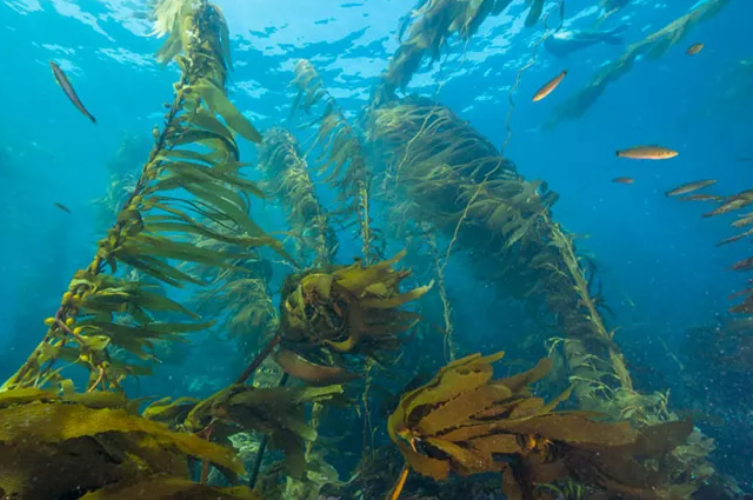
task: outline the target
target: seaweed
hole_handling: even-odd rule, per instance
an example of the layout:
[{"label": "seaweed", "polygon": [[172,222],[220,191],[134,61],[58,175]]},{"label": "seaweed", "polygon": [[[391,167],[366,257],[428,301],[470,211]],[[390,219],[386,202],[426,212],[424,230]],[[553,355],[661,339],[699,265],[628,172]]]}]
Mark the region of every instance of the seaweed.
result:
[{"label": "seaweed", "polygon": [[[427,0],[421,2],[409,15],[404,17],[400,27],[401,44],[391,59],[373,96],[372,105],[377,107],[394,100],[397,89],[404,90],[427,55],[431,65],[439,59],[441,50],[454,34],[467,43],[487,17],[499,15],[511,4],[511,0]],[[529,27],[536,25],[543,11],[545,0],[531,0],[524,26]],[[410,23],[411,25],[408,40],[402,40],[402,36]]]},{"label": "seaweed", "polygon": [[257,388],[239,384],[235,384],[198,403],[191,409],[182,425],[187,429],[207,435],[210,439],[223,443],[229,442],[229,436],[243,430],[259,432],[269,436],[272,447],[284,451],[290,475],[299,478],[304,477],[305,465],[303,442],[316,440],[317,435],[316,430],[305,423],[305,415],[304,410],[307,403],[325,402],[342,403],[343,388],[339,384],[318,388]]},{"label": "seaweed", "polygon": [[[0,396],[0,419],[3,424],[0,430],[0,490],[10,497],[29,498],[119,498],[137,491],[149,491],[149,498],[207,498],[198,495],[212,494],[213,498],[255,498],[247,488],[217,489],[189,482],[189,458],[205,459],[221,467],[231,475],[243,473],[243,466],[230,449],[210,443],[190,434],[173,432],[163,425],[135,414],[135,404],[114,393],[68,394],[61,396],[43,390],[27,388],[5,391]],[[56,481],[39,481],[51,475],[55,475]]]},{"label": "seaweed", "polygon": [[709,0],[699,3],[689,12],[640,41],[628,46],[619,58],[603,66],[582,89],[571,96],[560,106],[556,109],[552,118],[546,125],[551,128],[566,119],[576,119],[582,116],[603,93],[610,84],[630,72],[635,61],[639,58],[644,56],[650,59],[658,59],[666,53],[699,23],[709,19],[719,13],[725,6],[729,4],[729,0]]},{"label": "seaweed", "polygon": [[[227,260],[254,256],[253,248],[267,245],[287,257],[279,242],[266,235],[249,216],[249,196],[263,196],[257,187],[239,175],[240,163],[236,134],[257,143],[261,138],[254,128],[228,100],[224,88],[228,67],[226,25],[220,9],[204,1],[166,0],[158,3],[155,11],[157,31],[173,30],[157,56],[166,62],[174,58],[181,70],[181,79],[174,85],[175,97],[166,114],[163,130],[154,132],[155,142],[134,189],[118,213],[117,222],[99,242],[97,253],[87,268],[77,271],[54,316],[44,320],[49,328],[43,340],[15,375],[2,386],[2,390],[35,386],[62,380],[58,370],[50,370],[58,358],[86,367],[90,372],[88,391],[98,387],[119,389],[124,376],[145,371],[142,367],[115,363],[108,354],[108,345],[118,346],[147,361],[153,339],[180,339],[179,334],[206,328],[208,323],[166,323],[153,321],[154,311],[171,311],[198,320],[197,316],[167,297],[150,291],[149,287],[117,275],[120,266],[125,265],[168,285],[204,284],[172,262],[187,262],[219,267],[233,267]],[[232,244],[242,250],[231,254],[197,247],[190,240],[195,235]],[[203,221],[210,221],[225,227],[238,227],[241,231],[230,234],[217,231]]]},{"label": "seaweed", "polygon": [[471,355],[450,363],[429,383],[404,395],[388,422],[389,434],[412,470],[436,480],[446,480],[451,472],[465,476],[488,472],[503,472],[503,489],[507,498],[518,499],[540,498],[540,493],[533,485],[574,479],[606,494],[651,499],[660,499],[687,492],[687,486],[672,484],[666,465],[674,459],[670,453],[691,434],[693,426],[689,420],[672,422],[636,429],[626,422],[611,423],[595,419],[600,415],[579,411],[555,411],[558,404],[567,399],[572,388],[548,403],[532,395],[529,386],[546,375],[551,365],[546,358],[531,370],[505,378],[493,380],[492,363],[502,358],[502,352],[488,356]]},{"label": "seaweed", "polygon": [[320,101],[324,102],[325,110],[317,121],[319,126],[316,142],[322,150],[316,161],[322,162],[318,168],[319,172],[326,175],[326,181],[337,193],[338,207],[333,211],[332,216],[349,223],[354,217],[358,225],[362,246],[362,256],[368,263],[382,259],[385,243],[382,239],[379,231],[372,227],[372,221],[370,213],[370,185],[371,177],[361,139],[358,133],[349,123],[344,112],[326,89],[320,75],[309,60],[301,59],[295,65],[295,78],[291,84],[299,90],[291,112],[300,109],[309,114],[314,105]]},{"label": "seaweed", "polygon": [[288,277],[282,291],[281,318],[281,331],[284,339],[297,349],[308,350],[324,349],[328,353],[337,355],[350,354],[374,357],[382,350],[397,350],[401,343],[400,335],[413,327],[418,320],[417,315],[397,308],[421,297],[431,288],[431,284],[405,292],[400,292],[399,283],[409,275],[409,271],[396,271],[391,267],[405,255],[402,251],[392,259],[367,266],[358,261],[350,266],[335,266],[328,272],[315,269],[301,274]]},{"label": "seaweed", "polygon": [[[274,128],[267,131],[259,152],[259,167],[265,176],[265,192],[278,199],[287,210],[287,219],[289,230],[295,238],[297,252],[299,259],[303,258],[316,267],[327,265],[333,261],[337,250],[337,238],[329,222],[329,216],[314,192],[314,185],[308,173],[307,161],[302,157],[297,140],[290,132],[282,128]],[[313,259],[307,257],[309,252],[314,254]]]},{"label": "seaweed", "polygon": [[[545,306],[556,321],[558,329],[568,337],[555,341],[553,350],[561,348],[570,372],[569,378],[581,407],[622,419],[629,418],[635,425],[644,426],[678,419],[667,407],[667,396],[661,393],[641,394],[635,390],[622,353],[613,338],[615,330],[608,327],[602,316],[605,305],[600,291],[589,282],[585,261],[576,253],[575,240],[553,218],[551,208],[558,198],[543,181],[528,181],[516,173],[513,163],[502,157],[491,144],[445,107],[427,100],[411,97],[373,111],[370,118],[370,138],[376,149],[381,150],[393,183],[387,191],[390,203],[406,217],[432,224],[444,233],[449,242],[447,256],[454,249],[473,253],[472,265],[483,271],[483,280],[500,288],[535,311]],[[691,483],[700,485],[700,475]]]}]

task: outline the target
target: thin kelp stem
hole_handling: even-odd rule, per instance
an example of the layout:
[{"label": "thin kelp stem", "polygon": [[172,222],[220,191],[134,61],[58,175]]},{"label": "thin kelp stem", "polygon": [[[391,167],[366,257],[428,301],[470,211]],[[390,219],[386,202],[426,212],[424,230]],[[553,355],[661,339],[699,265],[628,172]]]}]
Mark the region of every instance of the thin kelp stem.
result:
[{"label": "thin kelp stem", "polygon": [[[261,438],[256,456],[255,457],[249,477],[248,485],[250,489],[255,489],[256,484],[268,443],[268,437],[265,433]],[[280,378],[277,387],[284,387],[288,381],[289,375],[285,372]]]},{"label": "thin kelp stem", "polygon": [[402,469],[397,482],[390,495],[388,500],[397,500],[402,492],[409,474],[410,470],[409,465],[405,464]]},{"label": "thin kelp stem", "polygon": [[257,355],[240,376],[236,379],[235,384],[244,384],[254,372],[272,352],[281,341],[281,337],[279,334],[275,334],[261,351]]}]

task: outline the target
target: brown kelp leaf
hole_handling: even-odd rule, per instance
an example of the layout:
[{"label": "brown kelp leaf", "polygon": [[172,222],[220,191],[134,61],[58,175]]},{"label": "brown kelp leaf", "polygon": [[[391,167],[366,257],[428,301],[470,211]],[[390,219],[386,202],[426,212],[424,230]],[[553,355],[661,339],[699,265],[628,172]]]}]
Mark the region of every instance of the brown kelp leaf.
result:
[{"label": "brown kelp leaf", "polygon": [[499,399],[506,399],[504,394],[500,394],[494,387],[482,386],[475,390],[464,393],[446,402],[440,402],[440,406],[428,410],[426,414],[416,425],[416,429],[422,436],[430,436],[438,434],[443,431],[454,427],[490,407]]},{"label": "brown kelp leaf", "polygon": [[536,416],[520,420],[499,421],[495,429],[522,434],[540,435],[551,440],[561,441],[582,447],[594,446],[598,447],[609,446],[623,446],[635,443],[639,435],[639,431],[631,427],[627,421],[613,424],[593,421],[579,414],[560,413]]},{"label": "brown kelp leaf", "polygon": [[311,362],[300,356],[294,352],[287,349],[281,349],[274,357],[275,361],[281,366],[284,371],[290,375],[311,385],[324,385],[344,383],[351,381],[360,377],[360,375],[351,373],[340,367],[319,365]]},{"label": "brown kelp leaf", "polygon": [[465,444],[456,443],[438,438],[429,437],[424,440],[427,445],[434,447],[440,450],[451,457],[455,467],[455,471],[462,475],[468,475],[493,471],[501,468],[501,464],[496,464],[490,455],[483,453],[477,453],[475,449],[467,447]]},{"label": "brown kelp leaf", "polygon": [[500,359],[504,356],[504,351],[493,355],[482,357],[478,354],[466,357],[451,363],[441,370],[437,376],[426,386],[406,395],[401,406],[409,419],[414,410],[424,405],[432,406],[442,404],[466,392],[472,391],[480,387],[491,379],[493,372],[491,363]]},{"label": "brown kelp leaf", "polygon": [[260,500],[260,497],[245,487],[221,488],[211,487],[203,484],[195,483],[186,479],[167,476],[152,476],[127,485],[117,484],[84,495],[80,500],[110,500],[146,498],[154,500],[202,500],[206,499],[217,500]]},{"label": "brown kelp leaf", "polygon": [[0,442],[15,443],[32,438],[41,442],[54,443],[86,436],[93,436],[105,433],[121,433],[140,432],[151,436],[164,446],[171,446],[188,455],[208,460],[239,474],[244,472],[243,464],[236,458],[232,450],[210,443],[190,434],[172,432],[160,424],[143,418],[131,415],[120,409],[93,409],[77,404],[45,403],[31,403],[0,410]]},{"label": "brown kelp leaf", "polygon": [[492,383],[496,385],[503,385],[509,388],[512,393],[515,394],[521,391],[521,390],[545,377],[550,371],[552,366],[552,362],[550,358],[542,358],[533,369],[505,378],[493,381]]},{"label": "brown kelp leaf", "polygon": [[449,476],[450,470],[450,466],[448,462],[444,460],[435,459],[418,453],[413,452],[411,448],[401,441],[396,441],[397,446],[402,453],[411,468],[420,474],[430,477],[436,480],[444,480]]},{"label": "brown kelp leaf", "polygon": [[224,92],[209,81],[200,79],[198,84],[190,87],[197,92],[205,102],[212,113],[217,113],[222,117],[230,128],[248,140],[257,143],[261,143],[261,135],[245,117],[240,112],[227,97]]}]

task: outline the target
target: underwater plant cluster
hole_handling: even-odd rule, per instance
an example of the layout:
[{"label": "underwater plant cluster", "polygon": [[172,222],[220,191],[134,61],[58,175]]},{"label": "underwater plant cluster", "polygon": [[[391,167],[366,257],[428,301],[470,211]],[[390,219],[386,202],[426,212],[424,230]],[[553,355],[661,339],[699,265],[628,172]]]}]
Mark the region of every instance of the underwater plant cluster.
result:
[{"label": "underwater plant cluster", "polygon": [[[92,205],[98,233],[93,250],[52,304],[21,303],[24,321],[49,305],[39,338],[18,319],[11,342],[30,351],[21,363],[0,352],[10,375],[0,384],[0,500],[195,499],[387,500],[410,499],[634,499],[651,500],[744,498],[744,490],[714,459],[715,442],[698,423],[698,413],[680,411],[666,386],[651,386],[634,370],[597,265],[553,213],[560,196],[544,179],[528,179],[504,151],[513,134],[508,114],[506,143],[499,147],[446,104],[405,90],[423,64],[439,62],[450,39],[468,43],[488,18],[510,14],[511,0],[421,0],[401,24],[398,46],[360,114],[353,115],[328,88],[314,58],[298,60],[293,68],[291,113],[269,129],[259,127],[234,102],[231,91],[231,32],[222,9],[209,0],[156,0],[148,13],[152,36],[164,39],[155,60],[179,73],[151,136],[128,133],[107,169],[110,185]],[[686,354],[710,385],[741,384],[753,368],[753,289],[746,287],[732,296],[734,319],[695,329]],[[695,27],[719,13],[731,0],[705,0],[677,20],[629,47],[556,110],[547,127],[582,116],[603,92],[643,57],[660,58]],[[719,246],[747,240],[753,235],[752,188],[729,195],[705,194],[716,180],[689,181],[666,194],[668,198],[713,203],[702,218],[735,214],[735,234]],[[492,332],[508,353],[478,339],[449,277],[460,265],[473,281],[478,311],[485,300],[517,320]],[[546,27],[533,52],[564,26],[565,1],[530,0],[516,14],[525,28]],[[98,123],[60,65],[52,62],[53,78],[90,125]],[[679,152],[659,145],[640,145],[616,151],[625,160],[670,160]],[[281,208],[284,231],[266,230],[260,220],[267,203]],[[531,101],[547,100],[568,76],[564,70],[541,87]],[[601,0],[599,24],[617,15],[630,1]],[[747,79],[735,96],[751,89],[750,63],[737,68]],[[753,256],[732,264],[736,272],[753,270]],[[709,405],[729,405],[722,395],[706,391]],[[36,269],[47,277],[66,256]],[[687,49],[693,57],[704,48],[699,43]],[[66,205],[55,202],[64,215],[74,215]],[[28,286],[29,298],[43,293]]]}]

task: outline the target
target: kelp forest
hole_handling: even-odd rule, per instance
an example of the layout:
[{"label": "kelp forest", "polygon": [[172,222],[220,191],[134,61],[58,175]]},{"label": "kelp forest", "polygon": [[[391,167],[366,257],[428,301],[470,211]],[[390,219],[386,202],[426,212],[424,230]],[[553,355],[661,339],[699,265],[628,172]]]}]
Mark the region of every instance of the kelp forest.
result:
[{"label": "kelp forest", "polygon": [[[555,214],[558,198],[545,179],[526,179],[505,152],[514,116],[515,87],[511,88],[506,143],[498,146],[432,96],[403,92],[421,66],[438,62],[447,43],[467,43],[486,19],[504,13],[511,0],[424,0],[400,25],[400,44],[360,112],[343,108],[312,60],[299,59],[290,75],[291,104],[272,129],[257,129],[228,93],[233,62],[228,25],[221,9],[207,0],[158,0],[149,14],[153,36],[163,40],[155,59],[180,73],[172,88],[165,88],[164,116],[156,128],[127,136],[109,165],[110,186],[96,202],[98,239],[86,265],[70,276],[55,308],[36,320],[40,330],[23,332],[36,344],[0,387],[0,499],[149,499],[429,500],[434,499],[633,499],[652,500],[740,498],[733,479],[719,472],[713,461],[714,444],[674,402],[668,390],[647,390],[635,381],[596,266]],[[698,24],[718,13],[730,0],[710,0],[631,46],[553,113],[547,127],[581,116],[611,83],[629,71],[637,57],[659,58]],[[180,393],[153,394],[149,382],[160,376],[157,365],[179,365],[202,339],[222,340],[224,364],[234,373],[221,390],[203,399]],[[739,375],[753,368],[753,289],[743,284],[730,307],[735,319],[712,331],[698,330],[696,350],[708,352],[705,368],[725,365]],[[493,295],[523,328],[517,332],[501,325],[492,350],[480,351],[448,284],[447,272],[460,266],[479,283],[479,294]],[[739,234],[719,243],[724,246],[753,236],[753,188],[734,193],[692,198],[709,204],[705,218],[735,212]],[[530,0],[523,14],[525,27],[545,24],[547,37],[565,14],[565,1],[546,11],[544,0]],[[266,231],[258,221],[266,204],[283,207],[285,231]],[[753,86],[753,65],[745,60],[733,71],[739,97]],[[741,272],[753,270],[753,256],[732,265]],[[212,369],[209,362],[188,367],[193,376]]]}]

